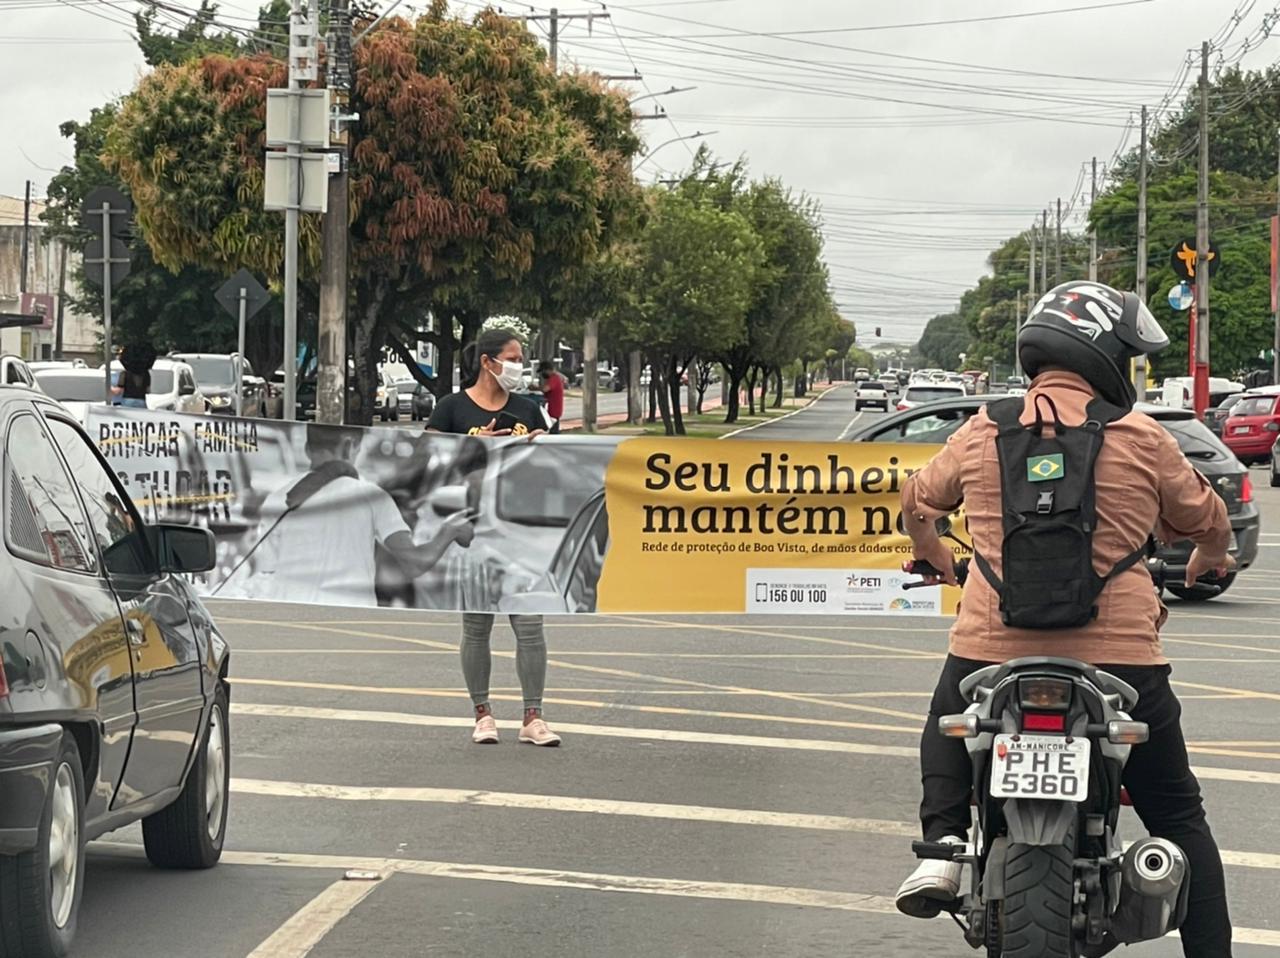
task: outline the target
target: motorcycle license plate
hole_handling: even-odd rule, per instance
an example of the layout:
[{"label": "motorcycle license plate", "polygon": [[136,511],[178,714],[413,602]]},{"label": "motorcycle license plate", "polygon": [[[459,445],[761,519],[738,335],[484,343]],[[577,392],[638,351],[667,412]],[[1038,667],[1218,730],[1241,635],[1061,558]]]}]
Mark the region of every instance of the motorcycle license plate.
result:
[{"label": "motorcycle license plate", "polygon": [[992,755],[991,795],[1004,798],[1045,799],[1080,802],[1087,798],[1090,755],[1090,741],[1078,739],[1069,741],[1063,736],[1022,735],[999,735],[995,738]]}]

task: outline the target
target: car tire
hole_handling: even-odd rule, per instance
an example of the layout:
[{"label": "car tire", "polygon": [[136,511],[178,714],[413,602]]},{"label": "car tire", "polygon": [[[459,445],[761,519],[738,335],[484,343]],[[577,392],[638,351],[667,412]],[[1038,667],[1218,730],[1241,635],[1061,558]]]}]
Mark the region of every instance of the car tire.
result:
[{"label": "car tire", "polygon": [[1175,596],[1184,601],[1193,602],[1203,602],[1220,596],[1226,592],[1236,578],[1236,572],[1230,572],[1215,586],[1197,586],[1189,589],[1184,586],[1166,585],[1166,589]]},{"label": "car tire", "polygon": [[[64,731],[39,826],[37,844],[33,851],[11,856],[0,856],[0,957],[5,958],[62,958],[69,953],[75,930],[83,886],[85,861],[84,816],[85,789],[80,754],[74,738]],[[59,823],[62,875],[56,874],[52,862],[55,818]],[[69,849],[66,844],[68,829],[72,830]]]},{"label": "car tire", "polygon": [[142,820],[142,829],[147,858],[155,867],[174,869],[203,869],[212,867],[220,859],[225,837],[229,794],[231,741],[228,720],[227,693],[224,685],[220,682],[200,740],[198,752],[179,796],[171,805]]}]

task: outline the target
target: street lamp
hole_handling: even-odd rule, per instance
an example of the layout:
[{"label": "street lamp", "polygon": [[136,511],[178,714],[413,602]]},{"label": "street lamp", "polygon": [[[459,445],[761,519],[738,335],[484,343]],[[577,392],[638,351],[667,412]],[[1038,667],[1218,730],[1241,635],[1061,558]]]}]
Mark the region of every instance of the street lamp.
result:
[{"label": "street lamp", "polygon": [[635,97],[629,100],[629,105],[632,105],[642,100],[696,90],[697,86],[681,87],[677,87],[673,86],[667,90],[656,93],[649,93]]},{"label": "street lamp", "polygon": [[719,131],[711,131],[705,132],[699,131],[689,135],[675,137],[664,142],[647,153],[633,169],[633,173],[636,172],[654,155],[663,148],[674,143],[693,139],[697,139],[708,136],[714,135]]}]

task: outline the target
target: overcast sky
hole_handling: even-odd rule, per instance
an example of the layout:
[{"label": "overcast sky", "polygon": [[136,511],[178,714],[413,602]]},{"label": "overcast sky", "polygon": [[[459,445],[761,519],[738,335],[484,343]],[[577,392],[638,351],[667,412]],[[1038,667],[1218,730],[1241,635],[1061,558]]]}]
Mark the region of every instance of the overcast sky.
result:
[{"label": "overcast sky", "polygon": [[[1157,108],[1178,76],[1188,50],[1215,36],[1224,57],[1256,68],[1280,59],[1280,37],[1257,43],[1273,0],[1129,0],[899,0],[894,4],[849,0],[623,0],[608,4],[611,20],[561,22],[560,61],[623,76],[637,70],[644,80],[630,84],[636,96],[694,85],[696,90],[637,101],[637,113],[663,107],[667,117],[642,124],[653,155],[639,167],[643,179],[672,175],[688,162],[694,141],[665,142],[700,130],[721,158],[747,157],[754,176],[773,175],[822,201],[827,225],[827,256],[841,308],[864,332],[880,324],[886,338],[912,342],[930,316],[946,310],[985,270],[985,253],[1061,196],[1077,222],[1088,200],[1087,163],[1095,155],[1104,168],[1122,143],[1138,143],[1131,117],[1142,103]],[[131,89],[145,68],[123,22],[137,5],[126,0],[0,0],[0,108],[9,148],[0,152],[0,193],[21,196],[27,178],[41,196],[52,171],[71,158],[57,125]],[[220,5],[223,16],[242,27],[257,5],[240,0]],[[604,4],[559,0],[561,14],[600,11]],[[548,0],[500,6],[508,13],[545,12]],[[458,13],[473,14],[478,4],[454,3]]]}]

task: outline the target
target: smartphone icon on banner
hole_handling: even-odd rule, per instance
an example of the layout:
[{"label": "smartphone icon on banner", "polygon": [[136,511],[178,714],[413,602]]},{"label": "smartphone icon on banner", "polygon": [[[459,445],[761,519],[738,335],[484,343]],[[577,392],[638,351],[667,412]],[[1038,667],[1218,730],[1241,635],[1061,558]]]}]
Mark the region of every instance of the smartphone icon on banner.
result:
[{"label": "smartphone icon on banner", "polygon": [[757,603],[766,603],[768,600],[768,588],[767,584],[757,583],[755,590],[755,599]]}]

